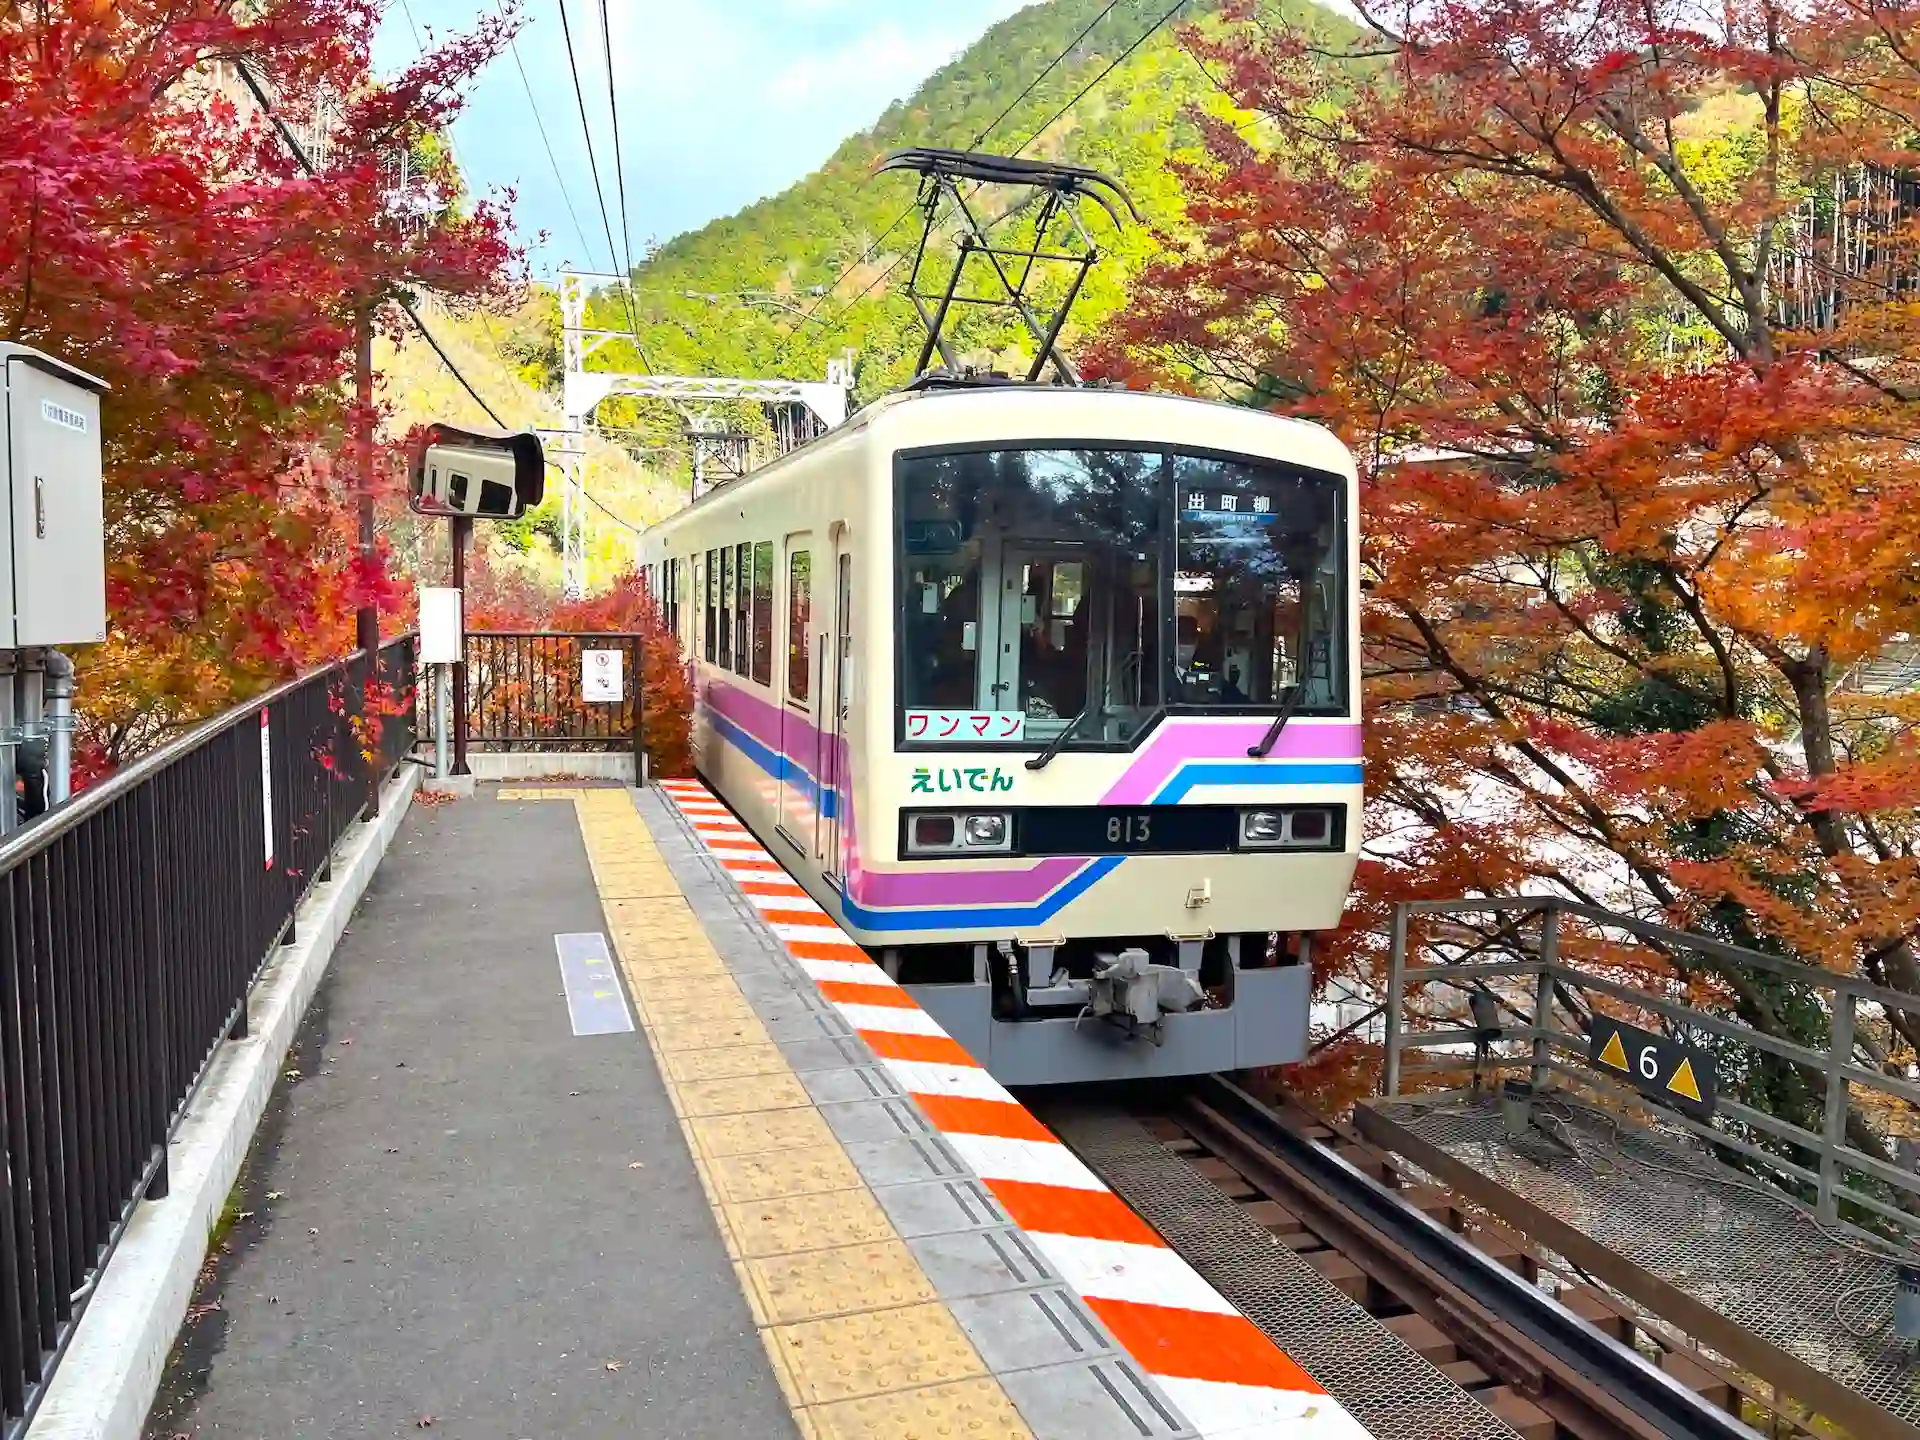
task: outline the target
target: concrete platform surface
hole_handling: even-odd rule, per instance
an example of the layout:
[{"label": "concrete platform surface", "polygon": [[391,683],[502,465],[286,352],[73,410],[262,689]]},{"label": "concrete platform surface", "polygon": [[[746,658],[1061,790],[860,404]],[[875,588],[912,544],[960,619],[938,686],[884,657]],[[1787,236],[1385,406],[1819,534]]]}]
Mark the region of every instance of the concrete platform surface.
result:
[{"label": "concrete platform surface", "polygon": [[147,1428],[148,1440],[309,1440],[436,1433],[468,1440],[597,1440],[600,1436],[764,1440],[1366,1440],[1366,1429],[1192,1269],[850,941],[703,786],[673,781],[659,788],[483,785],[476,798],[415,808],[307,1015]]},{"label": "concrete platform surface", "polygon": [[789,1437],[797,1434],[656,1069],[637,1030],[575,1038],[554,937],[606,928],[572,806],[500,804],[485,798],[413,809],[312,1006],[236,1193],[226,1251],[205,1277],[146,1430],[153,1439],[320,1440],[430,1434],[474,1440]]}]

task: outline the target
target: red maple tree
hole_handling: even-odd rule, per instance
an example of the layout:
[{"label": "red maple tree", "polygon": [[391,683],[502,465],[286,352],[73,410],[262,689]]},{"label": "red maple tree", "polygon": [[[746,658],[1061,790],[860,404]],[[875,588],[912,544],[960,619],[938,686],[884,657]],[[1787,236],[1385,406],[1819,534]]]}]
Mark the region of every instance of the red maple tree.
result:
[{"label": "red maple tree", "polygon": [[[1920,389],[1920,244],[1909,146],[1920,115],[1920,13],[1894,0],[1825,0],[1810,8],[1740,0],[1710,10],[1672,0],[1450,0],[1373,10],[1358,41],[1277,23],[1246,0],[1183,38],[1221,92],[1200,119],[1205,154],[1184,169],[1191,225],[1136,287],[1133,306],[1098,343],[1094,369],[1296,412],[1335,427],[1362,460],[1370,836],[1352,925],[1328,960],[1377,981],[1375,934],[1391,900],[1549,891],[1687,924],[1920,993],[1919,700],[1884,680],[1920,628],[1920,555],[1911,539],[1920,488],[1910,442]],[[1744,1019],[1779,1031],[1768,999],[1720,976]],[[1908,1046],[1920,1035],[1918,1013],[1893,1017]]]},{"label": "red maple tree", "polygon": [[[375,0],[286,0],[244,8],[204,0],[41,0],[0,9],[0,335],[48,351],[103,378],[111,632],[108,644],[79,655],[84,745],[95,767],[114,763],[186,720],[221,707],[302,664],[350,649],[352,611],[366,596],[391,601],[391,579],[359,558],[351,530],[354,326],[357,313],[412,285],[452,295],[486,295],[504,284],[514,261],[501,202],[466,200],[436,137],[458,109],[461,87],[504,45],[512,20],[493,15],[384,82],[373,78],[369,48],[381,7]],[[268,99],[275,121],[260,107],[248,77]],[[398,323],[392,306],[375,310],[384,325]]]}]

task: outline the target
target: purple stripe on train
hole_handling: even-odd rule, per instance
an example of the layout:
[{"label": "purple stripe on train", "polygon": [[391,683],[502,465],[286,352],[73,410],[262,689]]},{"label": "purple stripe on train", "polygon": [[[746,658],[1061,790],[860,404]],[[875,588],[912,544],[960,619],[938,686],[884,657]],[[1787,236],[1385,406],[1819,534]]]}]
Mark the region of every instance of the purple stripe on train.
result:
[{"label": "purple stripe on train", "polygon": [[[907,908],[944,905],[1033,903],[1069,881],[1091,862],[1077,857],[1055,857],[1018,869],[867,871],[859,862],[853,812],[846,793],[846,742],[827,740],[840,745],[841,806],[848,856],[847,887],[854,901],[867,908]],[[1179,717],[1165,720],[1104,795],[1101,804],[1148,803],[1184,765],[1192,761],[1246,759],[1248,748],[1263,737],[1271,721],[1258,719],[1210,720]],[[811,722],[732,685],[714,679],[704,689],[711,708],[770,749],[812,774],[821,736]],[[1288,726],[1270,753],[1275,760],[1352,760],[1362,756],[1362,728],[1358,723],[1318,724],[1303,722]],[[782,720],[799,740],[799,756],[781,744]]]}]

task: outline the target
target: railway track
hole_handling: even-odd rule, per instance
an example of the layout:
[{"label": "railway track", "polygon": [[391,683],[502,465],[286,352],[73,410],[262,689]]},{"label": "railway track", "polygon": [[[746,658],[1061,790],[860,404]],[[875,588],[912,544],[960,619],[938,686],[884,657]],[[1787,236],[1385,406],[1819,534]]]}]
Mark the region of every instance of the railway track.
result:
[{"label": "railway track", "polygon": [[1027,1101],[1064,1141],[1209,1281],[1310,1371],[1381,1440],[1753,1440],[1756,1433],[1728,1412],[1751,1388],[1680,1351],[1652,1344],[1646,1328],[1608,1296],[1570,1277],[1559,1301],[1534,1283],[1546,1260],[1497,1226],[1476,1225],[1462,1201],[1432,1186],[1411,1186],[1388,1157],[1296,1106],[1269,1107],[1217,1075],[1116,1100],[1109,1094],[1043,1092]]}]

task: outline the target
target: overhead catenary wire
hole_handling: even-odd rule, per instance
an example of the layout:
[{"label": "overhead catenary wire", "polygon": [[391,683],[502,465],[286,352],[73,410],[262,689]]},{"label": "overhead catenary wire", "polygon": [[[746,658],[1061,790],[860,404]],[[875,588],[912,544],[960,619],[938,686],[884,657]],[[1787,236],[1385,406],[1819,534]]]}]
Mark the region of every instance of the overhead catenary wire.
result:
[{"label": "overhead catenary wire", "polygon": [[[544,124],[543,118],[517,46],[517,38],[509,35],[507,44],[528,100],[530,110],[562,200],[571,220],[581,246],[583,258],[591,263],[591,248]],[[424,41],[407,0],[398,0],[419,52],[424,57],[425,52]],[[503,0],[497,0],[497,6],[503,18],[508,17]]]},{"label": "overhead catenary wire", "polygon": [[[591,134],[591,126],[584,100],[584,89],[571,34],[565,0],[555,0],[561,19],[564,40],[596,198],[602,218],[611,271],[620,271],[621,253],[615,244],[604,188],[599,175]],[[638,334],[637,314],[634,309],[631,291],[631,270],[629,266],[622,287],[622,300],[627,315],[629,332],[642,368],[650,372],[654,369]],[[611,58],[609,41],[608,67],[610,92],[612,87]]]},{"label": "overhead catenary wire", "polygon": [[599,7],[609,102],[609,110],[614,152],[618,206],[622,221],[620,232],[623,260],[629,288],[629,312],[632,319],[631,280],[633,270],[629,216],[625,192],[621,137],[611,43],[610,23],[607,0],[599,0]]},{"label": "overhead catenary wire", "polygon": [[[396,292],[393,298],[448,371],[497,428],[504,430],[511,428],[466,377],[425,323],[408,296]],[[239,62],[236,67],[245,85],[304,173],[311,177],[317,175],[317,168],[296,135],[276,111],[264,87],[245,62]],[[642,534],[644,527],[636,526],[610,510],[582,484],[579,492],[592,505],[633,533]]]},{"label": "overhead catenary wire", "polygon": [[600,180],[591,134],[591,127],[584,100],[584,92],[572,38],[565,0],[556,0],[562,27],[564,41],[586,148],[595,197],[599,205],[611,268],[619,267],[619,254],[615,246],[604,190]]},{"label": "overhead catenary wire", "polygon": [[581,246],[583,262],[591,263],[591,247],[562,173],[545,127],[537,101],[517,47],[517,40],[509,38],[508,47],[523,85],[537,130],[548,158],[557,185]]},{"label": "overhead catenary wire", "polygon": [[[1186,7],[1190,0],[1174,0],[1173,4],[1114,59],[1027,137],[1013,153],[1017,157],[1071,110]],[[896,272],[908,257],[902,255],[877,275],[851,300],[823,322],[829,330],[836,326],[869,294]],[[783,355],[788,345],[810,320],[812,309],[788,333],[779,353]],[[910,206],[883,233],[882,238],[900,223],[914,208]],[[867,251],[870,256],[879,247],[877,243]],[[980,189],[977,183],[969,196]]]},{"label": "overhead catenary wire", "polygon": [[[977,149],[1012,113],[1072,52],[1093,30],[1117,8],[1122,0],[1109,0],[1105,7],[1035,75],[1007,106],[969,141],[968,149]],[[841,272],[843,276],[852,273],[878,252],[880,246],[917,207],[909,203],[882,231],[860,256]],[[775,358],[776,364],[794,337],[812,318],[839,284],[837,279],[794,324],[787,333]],[[875,280],[841,311],[842,315],[875,287]],[[884,278],[897,268],[897,262],[879,277]]]}]

